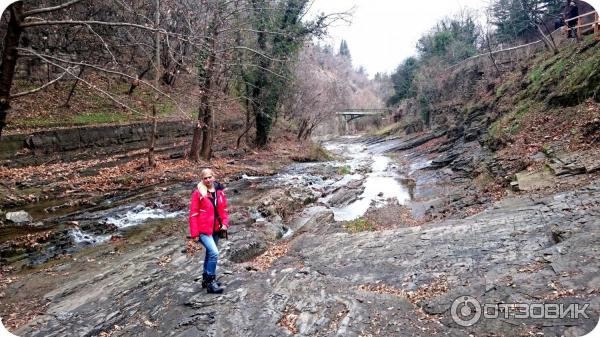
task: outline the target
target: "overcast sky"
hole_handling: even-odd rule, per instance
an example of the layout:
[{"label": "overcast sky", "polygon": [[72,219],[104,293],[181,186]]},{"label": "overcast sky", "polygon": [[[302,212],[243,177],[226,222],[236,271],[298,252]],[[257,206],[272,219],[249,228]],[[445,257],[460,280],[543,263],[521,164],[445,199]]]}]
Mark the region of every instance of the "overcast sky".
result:
[{"label": "overcast sky", "polygon": [[333,45],[337,52],[341,39],[345,39],[348,43],[354,66],[364,66],[371,76],[378,72],[384,72],[391,73],[401,61],[417,52],[415,46],[418,39],[441,19],[459,12],[464,8],[474,9],[483,13],[490,0],[339,0],[315,0],[308,15],[323,12],[328,13],[345,11],[354,7],[354,14],[350,26],[341,23],[329,29],[331,37],[324,41]]}]

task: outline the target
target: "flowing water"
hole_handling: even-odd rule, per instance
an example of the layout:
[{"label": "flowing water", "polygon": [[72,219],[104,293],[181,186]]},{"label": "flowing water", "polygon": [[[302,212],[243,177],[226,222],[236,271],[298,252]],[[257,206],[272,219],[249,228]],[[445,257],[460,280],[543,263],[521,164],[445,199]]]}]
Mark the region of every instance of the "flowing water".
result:
[{"label": "flowing water", "polygon": [[[292,198],[304,198],[307,192],[314,205],[305,207],[289,218],[289,224],[280,220],[281,238],[287,239],[313,215],[328,209],[333,211],[335,221],[346,221],[360,218],[371,206],[383,207],[389,199],[395,199],[400,204],[406,204],[411,198],[410,190],[394,162],[388,157],[369,148],[352,137],[342,137],[322,144],[325,148],[338,156],[338,160],[314,163],[294,163],[272,176],[255,176],[241,175],[239,180],[228,183],[230,205],[243,205],[248,195],[259,193],[274,189],[283,189]],[[187,198],[193,187],[193,183],[186,184],[178,183],[167,186],[163,185],[148,188],[147,192],[136,196],[117,196],[112,199],[102,201],[100,207],[81,209],[63,217],[53,219],[54,223],[69,223],[75,225],[66,227],[69,244],[65,242],[64,236],[58,239],[62,244],[48,247],[53,252],[71,253],[83,247],[105,243],[115,235],[120,236],[139,226],[150,226],[165,219],[174,219],[187,224],[187,207],[177,206],[176,210],[160,202],[174,196],[183,195]],[[341,205],[330,202],[336,192],[343,191],[350,185],[359,187],[351,202]],[[270,221],[267,216],[257,210],[258,205],[248,205],[248,215],[255,224],[265,225]],[[416,164],[410,169],[418,169],[429,164],[425,162]]]},{"label": "flowing water", "polygon": [[357,179],[362,180],[364,189],[357,200],[348,205],[341,207],[333,207],[334,217],[335,221],[347,221],[357,219],[364,215],[371,205],[378,207],[383,207],[388,199],[396,199],[400,205],[404,205],[411,199],[408,186],[404,185],[402,181],[403,176],[398,173],[397,166],[393,163],[389,157],[369,151],[367,147],[361,144],[346,145],[342,143],[333,143],[326,146],[327,149],[338,154],[343,154],[348,158],[346,162],[352,172],[358,170],[367,168],[371,172],[364,174],[348,174],[341,180],[346,184],[352,180]]}]

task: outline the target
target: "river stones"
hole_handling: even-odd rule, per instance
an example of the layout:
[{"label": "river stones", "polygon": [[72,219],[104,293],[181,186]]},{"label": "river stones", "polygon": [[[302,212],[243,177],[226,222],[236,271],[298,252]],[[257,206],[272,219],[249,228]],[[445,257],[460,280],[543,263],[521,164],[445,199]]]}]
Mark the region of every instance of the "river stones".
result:
[{"label": "river stones", "polygon": [[28,223],[32,221],[33,220],[30,214],[29,214],[25,211],[19,211],[15,212],[7,212],[6,215],[6,220],[13,223],[20,224]]}]

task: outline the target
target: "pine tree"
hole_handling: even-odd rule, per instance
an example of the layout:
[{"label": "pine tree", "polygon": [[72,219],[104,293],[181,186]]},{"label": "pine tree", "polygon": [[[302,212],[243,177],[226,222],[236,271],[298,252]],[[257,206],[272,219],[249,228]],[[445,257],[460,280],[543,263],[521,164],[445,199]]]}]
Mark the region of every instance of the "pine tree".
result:
[{"label": "pine tree", "polygon": [[554,19],[560,12],[561,6],[564,2],[560,0],[494,0],[491,6],[492,22],[497,28],[497,37],[500,42],[510,42],[534,34],[537,30],[536,25]]},{"label": "pine tree", "polygon": [[351,60],[351,56],[350,53],[346,40],[342,40],[340,44],[339,52],[339,56],[340,55],[350,60]]}]

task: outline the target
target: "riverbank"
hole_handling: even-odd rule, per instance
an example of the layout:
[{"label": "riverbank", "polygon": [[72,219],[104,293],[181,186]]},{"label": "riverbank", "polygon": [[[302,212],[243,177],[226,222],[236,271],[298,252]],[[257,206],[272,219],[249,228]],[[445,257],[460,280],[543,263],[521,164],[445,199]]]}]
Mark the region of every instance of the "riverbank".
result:
[{"label": "riverbank", "polygon": [[[299,163],[277,169],[272,175],[239,173],[226,176],[233,224],[229,240],[221,244],[220,279],[227,287],[224,296],[210,296],[200,289],[197,278],[204,252],[186,240],[186,216],[147,223],[119,239],[53,260],[35,269],[4,270],[3,307],[10,309],[2,314],[21,336],[78,335],[85,336],[172,335],[246,336],[271,335],[417,335],[421,336],[508,335],[582,335],[598,322],[598,253],[592,247],[599,247],[600,187],[597,174],[583,175],[590,181],[577,180],[582,187],[564,187],[570,191],[504,192],[496,200],[480,193],[476,198],[488,198],[486,202],[467,205],[468,199],[455,197],[459,191],[471,196],[480,190],[469,189],[469,180],[435,161],[445,136],[418,135],[400,139],[342,138],[325,143],[325,147],[340,156],[335,161],[320,163]],[[484,320],[471,327],[461,327],[451,318],[451,303],[461,295],[470,295],[482,303],[544,302],[561,303],[590,303],[590,319],[552,321],[551,325],[534,320]],[[176,209],[185,209],[189,191],[182,186],[164,199],[178,200]]]}]

